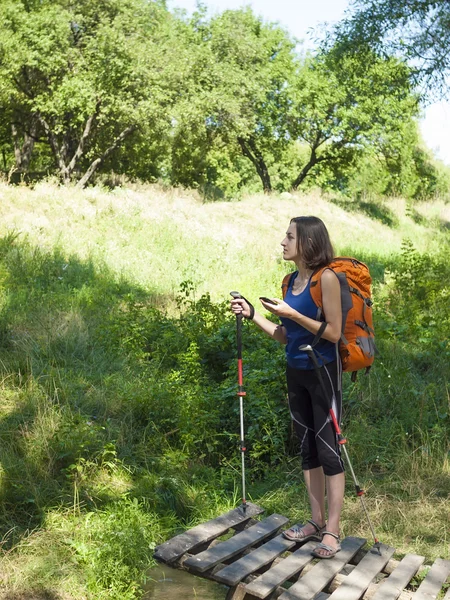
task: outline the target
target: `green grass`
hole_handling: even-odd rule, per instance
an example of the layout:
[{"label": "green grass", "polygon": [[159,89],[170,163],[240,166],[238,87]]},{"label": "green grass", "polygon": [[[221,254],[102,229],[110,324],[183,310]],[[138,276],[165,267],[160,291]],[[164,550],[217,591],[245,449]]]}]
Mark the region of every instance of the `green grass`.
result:
[{"label": "green grass", "polygon": [[[379,539],[397,548],[398,557],[412,551],[426,556],[428,564],[436,557],[448,558],[447,505],[450,492],[448,364],[450,324],[446,309],[450,279],[447,263],[449,206],[442,200],[409,206],[399,198],[370,205],[319,196],[255,196],[239,202],[203,203],[183,190],[161,190],[155,187],[106,191],[95,187],[84,192],[43,183],[34,188],[0,186],[0,547],[0,599],[130,599],[138,597],[155,545],[185,528],[219,515],[239,503],[240,470],[234,322],[226,306],[231,289],[238,289],[253,300],[262,294],[277,295],[282,275],[290,267],[281,261],[279,244],[291,216],[314,213],[326,220],[338,252],[358,256],[369,264],[374,278],[377,340],[380,352],[370,378],[360,377],[355,387],[345,381],[345,427],[350,455],[367,494],[366,501]],[[282,350],[245,323],[244,352],[249,497],[270,512],[284,513],[294,521],[310,517],[285,400]],[[343,534],[371,536],[349,480],[342,521]]]},{"label": "green grass", "polygon": [[[42,183],[33,188],[0,186],[0,232],[19,231],[38,247],[45,249],[60,247],[66,256],[75,256],[81,260],[92,259],[97,266],[103,263],[114,273],[142,286],[163,305],[177,294],[181,281],[193,281],[198,296],[209,290],[214,301],[227,298],[230,290],[240,287],[256,297],[263,293],[278,293],[280,276],[289,268],[282,262],[280,242],[291,217],[301,214],[314,214],[322,218],[328,226],[338,253],[351,252],[357,255],[376,256],[381,262],[399,254],[403,239],[411,239],[419,252],[438,250],[448,235],[450,208],[443,200],[415,204],[413,214],[410,205],[400,198],[373,203],[378,210],[391,215],[396,225],[389,227],[383,218],[377,218],[377,209],[367,214],[356,201],[331,197],[327,200],[318,194],[268,197],[262,195],[250,197],[240,202],[224,202],[204,203],[194,195],[182,190],[164,190],[151,186],[135,189],[117,189],[111,193],[95,187],[84,191]],[[423,215],[423,221],[416,219],[414,215]]]}]

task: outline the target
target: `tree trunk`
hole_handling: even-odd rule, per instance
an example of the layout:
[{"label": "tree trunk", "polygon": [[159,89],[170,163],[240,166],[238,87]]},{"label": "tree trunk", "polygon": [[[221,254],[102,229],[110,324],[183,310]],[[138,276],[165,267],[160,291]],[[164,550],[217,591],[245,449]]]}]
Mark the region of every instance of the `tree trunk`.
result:
[{"label": "tree trunk", "polygon": [[128,127],[118,136],[110,147],[104,152],[102,156],[94,160],[89,167],[86,172],[81,179],[77,182],[77,187],[84,188],[89,180],[97,169],[114,150],[119,146],[122,141],[136,129],[136,126],[133,125]]},{"label": "tree trunk", "polygon": [[16,169],[21,172],[27,172],[28,170],[34,148],[37,130],[37,123],[31,122],[30,132],[25,131],[22,144],[19,139],[19,135],[15,124],[11,124],[12,137],[14,146],[15,162]]},{"label": "tree trunk", "polygon": [[90,116],[87,121],[82,135],[77,148],[68,166],[68,170],[70,175],[72,174],[74,169],[76,165],[77,160],[83,155],[85,143],[90,134],[94,120],[98,113],[101,103],[99,99],[96,105],[95,111]]},{"label": "tree trunk", "polygon": [[316,136],[314,141],[310,145],[311,149],[311,153],[310,158],[308,162],[303,168],[298,176],[294,181],[291,186],[293,190],[296,190],[306,177],[311,169],[319,162],[325,159],[321,158],[323,157],[318,158],[316,152],[318,147],[324,143],[327,138],[321,138],[321,131],[316,131]]},{"label": "tree trunk", "polygon": [[306,177],[311,169],[320,161],[317,158],[315,148],[313,148],[311,152],[310,158],[307,164],[303,168],[298,176],[292,184],[292,190],[296,190]]},{"label": "tree trunk", "polygon": [[70,178],[68,170],[63,159],[64,149],[59,147],[58,141],[56,136],[52,130],[48,122],[40,114],[38,117],[43,127],[48,139],[51,148],[59,169],[61,176],[66,184],[69,183]]},{"label": "tree trunk", "polygon": [[300,184],[304,181],[311,169],[317,164],[323,162],[330,161],[334,159],[337,160],[333,153],[342,149],[348,142],[347,140],[343,139],[338,142],[334,142],[332,145],[327,147],[320,157],[316,153],[317,148],[323,144],[327,139],[325,138],[321,139],[319,134],[311,147],[311,155],[309,161],[303,168],[298,176],[294,181],[291,189],[296,190]]},{"label": "tree trunk", "polygon": [[245,139],[241,137],[238,137],[238,142],[241,147],[243,155],[247,157],[253,163],[262,182],[264,192],[269,194],[272,190],[271,181],[269,172],[262,155],[256,146],[254,139],[252,138]]},{"label": "tree trunk", "polygon": [[101,102],[98,101],[94,111],[89,117],[86,122],[85,127],[80,139],[77,147],[70,161],[67,163],[71,147],[73,147],[68,132],[64,136],[63,140],[60,145],[57,137],[52,130],[48,122],[39,114],[39,119],[44,128],[51,148],[59,168],[60,174],[65,183],[69,183],[75,168],[78,160],[83,156],[86,142],[91,132],[93,124],[98,112]]}]

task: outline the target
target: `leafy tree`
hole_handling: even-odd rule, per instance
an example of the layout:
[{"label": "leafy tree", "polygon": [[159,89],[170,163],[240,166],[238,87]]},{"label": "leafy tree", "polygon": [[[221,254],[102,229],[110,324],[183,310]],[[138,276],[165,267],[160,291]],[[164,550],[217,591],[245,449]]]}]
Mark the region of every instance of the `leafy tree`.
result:
[{"label": "leafy tree", "polygon": [[248,9],[226,11],[208,21],[202,10],[195,14],[191,23],[191,42],[192,48],[189,93],[178,102],[174,138],[173,161],[173,177],[176,182],[184,183],[192,178],[198,183],[209,182],[217,176],[217,149],[226,155],[225,164],[243,169],[245,180],[247,171],[242,162],[242,155],[248,160],[260,179],[264,190],[268,192],[272,190],[270,164],[275,158],[277,142],[282,136],[280,124],[282,120],[280,109],[286,100],[285,89],[286,80],[294,64],[293,42],[284,30],[275,25],[264,23]]},{"label": "leafy tree", "polygon": [[421,196],[417,165],[432,178],[433,166],[419,153],[413,120],[417,113],[417,100],[411,92],[410,70],[396,58],[380,56],[367,45],[354,54],[341,54],[339,44],[315,57],[300,58],[289,35],[278,25],[265,23],[248,9],[227,11],[210,19],[201,7],[190,20],[168,12],[162,0],[78,0],[3,0],[0,18],[0,147],[4,171],[10,170],[13,162],[18,172],[55,169],[65,183],[74,179],[83,187],[97,170],[112,171],[147,180],[161,178],[172,183],[201,188],[209,198],[234,194],[241,189],[285,190],[313,182],[345,190],[363,157],[369,167],[373,159],[383,162],[385,190]]},{"label": "leafy tree", "polygon": [[[445,167],[434,160],[430,152],[424,145],[421,139],[417,122],[409,123],[405,122],[396,135],[391,137],[386,143],[370,146],[362,153],[358,155],[354,165],[331,180],[333,184],[338,186],[351,196],[361,198],[387,196],[401,196],[408,199],[419,199],[428,198],[437,194],[444,195],[449,191],[449,183],[445,173]],[[325,170],[319,174],[322,187],[326,186],[328,172]]]},{"label": "leafy tree", "polygon": [[89,0],[74,2],[67,0],[33,2],[6,0],[3,4],[0,25],[0,100],[2,105],[11,107],[11,135],[15,145],[17,167],[28,168],[33,144],[44,141],[50,148],[61,178],[66,181],[81,173],[80,185],[84,185],[99,166],[107,160],[129,136],[152,132],[158,137],[164,121],[168,127],[166,108],[172,99],[164,52],[166,48],[169,14],[161,4],[137,0],[104,0],[94,3]]},{"label": "leafy tree", "polygon": [[[202,12],[197,13],[192,23],[191,42],[191,70],[188,76],[189,93],[177,104],[172,154],[172,175],[176,183],[225,188],[228,193],[253,180],[247,168],[251,165],[267,193],[274,188],[287,189],[305,185],[307,176],[320,176],[320,182],[346,187],[349,175],[363,153],[373,145],[379,154],[392,143],[399,144],[405,127],[416,128],[412,121],[417,112],[417,98],[413,96],[407,67],[397,60],[379,58],[367,48],[365,53],[339,60],[333,52],[304,60],[295,54],[292,42],[281,28],[263,23],[248,10],[228,11],[208,21]],[[247,158],[248,167],[242,162],[242,156]]]},{"label": "leafy tree", "polygon": [[368,45],[380,55],[395,55],[408,60],[415,81],[423,81],[426,85],[442,91],[447,88],[446,78],[450,71],[450,9],[448,0],[353,0],[347,15],[328,36],[328,43],[332,45],[337,41],[338,46],[343,53],[354,53]]},{"label": "leafy tree", "polygon": [[323,55],[311,59],[299,67],[290,92],[291,100],[288,115],[288,131],[292,140],[297,140],[307,148],[307,158],[298,167],[298,172],[292,183],[293,190],[301,185],[308,176],[317,172],[320,165],[326,164],[329,169],[342,172],[351,167],[368,148],[381,148],[389,146],[393,141],[398,139],[405,126],[414,127],[413,120],[418,111],[417,99],[412,95],[408,69],[396,59],[378,59],[370,51],[356,56],[347,57],[337,63],[333,54]]}]

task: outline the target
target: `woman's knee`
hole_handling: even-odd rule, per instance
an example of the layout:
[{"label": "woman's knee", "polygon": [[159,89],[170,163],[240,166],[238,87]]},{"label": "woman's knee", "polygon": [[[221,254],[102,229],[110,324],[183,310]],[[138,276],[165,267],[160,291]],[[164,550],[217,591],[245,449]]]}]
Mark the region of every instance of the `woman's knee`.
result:
[{"label": "woman's knee", "polygon": [[318,459],[321,465],[326,476],[332,476],[344,472],[344,465],[341,456],[337,453],[331,452],[328,448],[324,450],[319,449],[318,455]]},{"label": "woman's knee", "polygon": [[302,471],[306,471],[318,468],[322,466],[318,457],[317,456],[315,457],[308,457],[306,458],[302,457]]}]

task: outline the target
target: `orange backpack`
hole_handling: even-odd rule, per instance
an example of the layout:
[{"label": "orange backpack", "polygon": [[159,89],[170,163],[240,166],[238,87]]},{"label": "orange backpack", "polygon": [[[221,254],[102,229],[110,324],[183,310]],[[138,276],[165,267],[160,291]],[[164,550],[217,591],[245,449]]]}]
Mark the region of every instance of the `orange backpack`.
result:
[{"label": "orange backpack", "polygon": [[[368,267],[363,263],[353,258],[345,257],[337,257],[328,265],[317,270],[311,276],[310,290],[312,298],[318,308],[316,320],[324,321],[322,304],[321,277],[324,270],[329,268],[333,270],[338,277],[341,288],[342,320],[342,331],[339,343],[339,351],[342,362],[343,371],[352,372],[352,380],[356,380],[356,371],[365,368],[367,373],[374,361],[375,349],[371,293],[371,278]],[[291,279],[296,272],[285,275],[282,284],[283,299],[287,292]],[[317,344],[323,332],[324,327],[318,334],[312,345]]]}]

